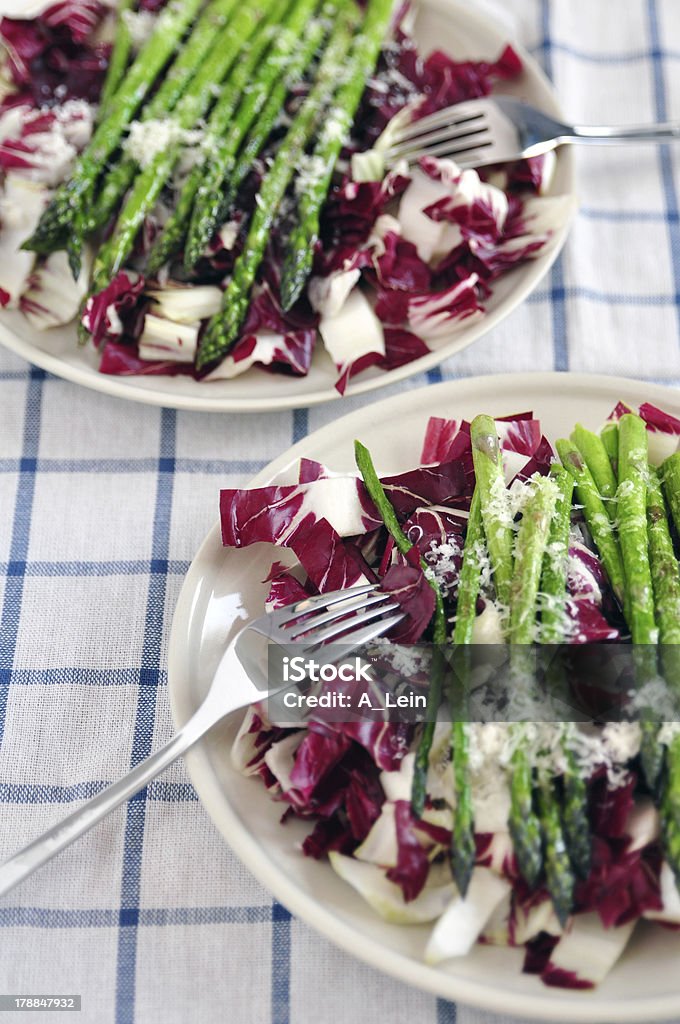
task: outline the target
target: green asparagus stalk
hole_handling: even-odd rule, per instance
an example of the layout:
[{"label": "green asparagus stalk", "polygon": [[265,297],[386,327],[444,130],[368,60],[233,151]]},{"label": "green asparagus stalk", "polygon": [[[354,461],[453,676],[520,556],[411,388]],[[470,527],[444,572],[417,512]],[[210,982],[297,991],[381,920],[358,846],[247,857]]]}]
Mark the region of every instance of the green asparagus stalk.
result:
[{"label": "green asparagus stalk", "polygon": [[456,619],[452,638],[454,645],[472,644],[472,634],[480,582],[480,549],[484,542],[484,534],[482,520],[480,491],[477,487],[474,492],[470,508],[456,599]]},{"label": "green asparagus stalk", "polygon": [[680,886],[680,733],[673,737],[668,747],[666,762],[667,766],[667,772],[661,798],[661,825],[662,839],[665,856],[675,875],[676,885]]},{"label": "green asparagus stalk", "polygon": [[[556,506],[546,553],[544,558],[541,588],[543,599],[541,638],[544,644],[559,644],[565,640],[567,576],[571,511],[574,483],[573,477],[555,463],[551,468],[551,474],[558,487]],[[590,825],[587,813],[587,793],[585,781],[577,770],[574,756],[565,737],[562,744],[566,765],[563,775],[563,802],[552,833],[557,836],[556,825],[561,830],[571,863],[581,877],[587,877],[590,869],[591,845]],[[546,863],[546,873],[550,880],[550,873]],[[547,843],[544,826],[544,841]]]},{"label": "green asparagus stalk", "polygon": [[389,26],[392,4],[391,0],[383,0],[380,6],[375,4],[376,19],[367,22],[363,32],[356,40],[350,59],[348,77],[337,93],[332,107],[325,118],[318,141],[310,159],[310,166],[313,170],[310,179],[306,177],[298,195],[298,219],[290,239],[284,265],[281,286],[281,299],[284,310],[290,309],[299,298],[311,271],[316,247],[319,238],[320,214],[326,199],[337,160],[348,137],[368,79],[374,71],[384,36]]},{"label": "green asparagus stalk", "polygon": [[[517,538],[514,572],[510,589],[510,616],[511,666],[517,686],[523,686],[524,678],[518,668],[523,670],[527,660],[527,646],[534,640],[539,582],[556,504],[557,488],[556,482],[548,477],[535,477],[530,484],[532,491],[525,504]],[[542,865],[541,825],[532,804],[532,770],[524,745],[520,742],[516,747],[512,762],[513,772],[509,825],[520,870],[528,883],[534,885]],[[522,734],[522,726],[516,723],[512,729]]]},{"label": "green asparagus stalk", "polygon": [[[93,285],[95,292],[104,288],[123,265],[132,250],[137,234],[147,215],[153,207],[170,176],[182,152],[182,143],[180,139],[155,156],[137,178],[110,237],[100,249],[96,259],[93,274]],[[215,86],[224,80],[244,45],[253,33],[273,0],[259,0],[258,4],[242,6],[233,19],[216,36],[210,53],[198,70],[176,108],[175,120],[179,131],[192,129],[204,115],[215,99]]]},{"label": "green asparagus stalk", "polygon": [[[637,684],[642,685],[656,673],[656,649],[659,633],[656,623],[647,528],[647,480],[649,471],[647,434],[645,422],[637,414],[627,413],[619,419],[619,485],[617,493],[619,514],[619,535],[626,576],[626,611],[633,642],[639,649],[634,654]],[[663,764],[663,749],[658,740],[658,723],[643,717],[641,724],[641,762],[648,785],[652,788],[656,786]]]},{"label": "green asparagus stalk", "polygon": [[[413,545],[401,528],[398,518],[387,496],[376,471],[369,450],[360,442],[355,440],[355,460],[368,494],[375,505],[388,531],[393,538],[400,553],[404,555],[411,551]],[[435,644],[440,645],[446,643],[446,619],[443,601],[440,589],[430,573],[428,563],[421,556],[420,563],[428,581],[435,594],[436,603],[434,619],[433,639]]]},{"label": "green asparagus stalk", "polygon": [[[653,585],[655,609],[661,647],[660,654],[664,677],[676,699],[680,680],[680,580],[659,475],[655,468],[650,465],[647,483],[647,519],[650,557]],[[645,771],[656,781],[660,772],[662,756],[655,729],[651,724],[645,726]],[[667,820],[662,831],[669,847],[677,847],[675,852],[680,854],[680,815],[673,821]],[[676,776],[680,777],[680,764],[673,764],[674,760],[680,759],[680,745],[670,744],[667,753],[668,774],[664,786],[664,792]],[[674,797],[662,795],[662,804],[672,810]],[[675,808],[680,809],[680,800]]]},{"label": "green asparagus stalk", "polygon": [[285,98],[285,91],[299,80],[311,63],[326,32],[326,23],[330,25],[338,14],[336,4],[327,4],[323,12],[323,21],[313,23],[302,45],[297,42],[304,24],[317,4],[307,2],[300,13],[296,7],[289,29],[279,35],[270,60],[265,63],[244,98],[228,131],[224,129],[213,159],[202,178],[196,196],[186,243],[184,260],[186,269],[191,270],[203,254],[219,223],[223,202],[223,187],[234,166],[236,154],[249,131],[265,111],[274,92],[280,95],[279,112]]},{"label": "green asparagus stalk", "polygon": [[155,30],[130,67],[111,102],[107,116],[98,126],[89,144],[78,159],[71,177],[57,191],[43,214],[34,235],[23,244],[23,248],[42,254],[47,254],[64,245],[69,227],[84,199],[90,195],[97,178],[106,165],[108,159],[118,146],[125,130],[150,91],[158,75],[174,52],[202,4],[202,0],[184,0],[183,4],[170,4],[158,17]]},{"label": "green asparagus stalk", "polygon": [[571,440],[579,450],[592,476],[603,503],[611,521],[615,523],[617,519],[617,506],[616,502],[617,478],[614,473],[610,459],[602,438],[588,430],[578,423],[571,435]]},{"label": "green asparagus stalk", "polygon": [[503,475],[500,446],[494,420],[487,415],[478,415],[471,423],[471,441],[476,483],[479,488],[483,526],[492,565],[496,594],[502,605],[509,606],[512,580],[512,553],[513,535],[508,496]]},{"label": "green asparagus stalk", "polygon": [[601,558],[616,598],[623,608],[626,593],[624,567],[620,549],[609,518],[592,475],[578,449],[569,441],[563,439],[556,442],[556,449],[565,468],[575,480],[577,499],[582,506],[587,524]]},{"label": "green asparagus stalk", "polygon": [[[216,34],[231,15],[237,0],[213,0],[206,8],[197,22],[192,33],[163,79],[157,91],[142,111],[141,120],[147,122],[166,117],[173,112],[179,99],[212,47]],[[113,215],[138,172],[139,166],[133,158],[124,158],[109,170],[97,192],[96,200],[82,211],[83,221],[81,232],[83,238],[104,227]]]},{"label": "green asparagus stalk", "polygon": [[513,574],[510,593],[510,639],[513,644],[531,644],[535,639],[538,591],[545,554],[552,525],[558,491],[555,481],[549,477],[535,476],[531,482],[532,491],[526,500],[517,537]]},{"label": "green asparagus stalk", "polygon": [[476,859],[476,848],[474,830],[474,816],[469,759],[469,727],[466,721],[458,719],[452,722],[451,743],[455,800],[451,843],[451,860],[453,875],[460,893],[463,897],[466,895]]},{"label": "green asparagus stalk", "polygon": [[600,432],[600,437],[607,452],[614,475],[618,478],[618,424],[614,422],[609,422],[604,425]]},{"label": "green asparagus stalk", "polygon": [[453,873],[461,896],[466,894],[476,857],[472,795],[469,761],[469,736],[467,720],[464,714],[469,678],[469,646],[472,640],[480,578],[480,548],[484,541],[479,490],[475,489],[470,509],[456,600],[456,620],[452,637],[454,645],[466,648],[459,662],[460,669],[457,690],[451,699],[452,719],[451,745],[455,801],[454,806],[451,851]]},{"label": "green asparagus stalk", "polygon": [[680,577],[667,518],[665,504],[658,472],[650,465],[648,472],[646,494],[646,507],[649,547],[649,554],[657,625],[659,630],[659,640],[662,645],[671,645],[680,644]]},{"label": "green asparagus stalk", "polygon": [[633,643],[653,645],[657,643],[658,631],[655,620],[653,590],[648,548],[646,510],[646,492],[649,463],[646,425],[640,417],[630,412],[622,416],[619,422],[619,484],[617,493],[619,524],[619,536],[626,580],[626,593]]},{"label": "green asparagus stalk", "polygon": [[539,781],[538,792],[539,815],[543,836],[544,860],[547,887],[558,919],[564,927],[573,905],[575,879],[565,841],[561,819],[559,802],[555,793],[553,779],[544,778]]},{"label": "green asparagus stalk", "polygon": [[511,804],[508,824],[519,869],[528,884],[532,887],[536,885],[542,866],[541,824],[533,806],[533,787],[532,768],[525,747],[521,741],[522,729],[520,725],[515,725],[520,738],[512,758],[511,790]]},{"label": "green asparagus stalk", "polygon": [[676,530],[680,534],[680,452],[676,452],[665,460],[661,468],[661,475],[664,491]]},{"label": "green asparagus stalk", "polygon": [[557,464],[553,464],[550,472],[558,487],[554,515],[542,570],[541,587],[543,602],[541,613],[541,639],[544,644],[558,644],[564,641],[564,632],[567,576],[569,549],[571,510],[574,482],[573,478]]},{"label": "green asparagus stalk", "polygon": [[[418,817],[422,815],[425,803],[427,774],[437,712],[442,698],[444,663],[441,649],[446,640],[446,619],[442,593],[428,571],[428,582],[434,591],[436,603],[433,623],[433,636],[434,644],[432,677],[428,699],[428,714],[416,753],[411,801],[413,813]],[[393,508],[378,477],[369,450],[360,442],[355,440],[355,460],[367,491],[388,531],[393,538],[398,550],[404,555],[408,554],[413,546],[403,531]],[[423,571],[430,568],[422,557],[420,561]]]},{"label": "green asparagus stalk", "polygon": [[[298,37],[317,5],[318,0],[295,0],[285,19],[278,27],[279,32],[265,60],[262,59],[275,30],[270,28],[258,35],[232,76],[229,88],[224,90],[210,116],[207,128],[207,135],[216,142],[212,153],[204,152],[184,184],[175,205],[175,209],[154,246],[147,262],[147,272],[153,276],[183,247],[194,208],[210,190],[211,183],[217,181],[218,207],[222,202],[221,186],[231,158],[231,146],[237,146],[260,110],[261,97],[266,88],[277,91],[281,81],[281,64],[296,43]],[[285,69],[285,78],[298,81],[312,60],[324,36],[324,24],[314,20],[307,30],[306,38]],[[211,224],[207,243],[218,225],[215,220]],[[204,252],[202,248],[196,259]]]},{"label": "green asparagus stalk", "polygon": [[[201,370],[221,360],[237,339],[250,302],[250,294],[284,195],[313,133],[335,90],[335,82],[340,76],[350,48],[357,21],[357,11],[353,4],[340,12],[319,65],[315,82],[294,120],[261,184],[257,204],[243,250],[235,263],[230,281],[224,293],[222,308],[211,320],[199,345],[196,361],[197,368]],[[386,0],[371,0],[366,17],[367,22],[376,7],[380,7]]]},{"label": "green asparagus stalk", "polygon": [[104,83],[100,97],[100,117],[105,112],[120,84],[126,72],[132,46],[132,36],[124,13],[133,10],[134,0],[120,0],[116,13],[116,25],[115,36]]},{"label": "green asparagus stalk", "polygon": [[573,752],[567,749],[567,767],[563,774],[563,796],[561,820],[568,852],[572,864],[581,878],[587,878],[590,872],[592,856],[592,843],[590,825],[587,810],[587,801],[588,797],[586,782],[578,770]]}]

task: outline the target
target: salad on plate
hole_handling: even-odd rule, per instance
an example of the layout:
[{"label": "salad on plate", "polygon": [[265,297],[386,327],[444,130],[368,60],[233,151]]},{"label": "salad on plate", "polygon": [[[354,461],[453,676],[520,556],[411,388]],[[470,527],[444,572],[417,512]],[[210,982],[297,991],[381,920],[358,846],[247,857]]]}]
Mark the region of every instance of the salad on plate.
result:
[{"label": "salad on plate", "polygon": [[304,377],[319,345],[336,368],[336,388],[342,393],[351,377],[372,366],[392,370],[437,349],[455,331],[482,316],[497,277],[546,250],[570,215],[571,198],[545,196],[555,158],[543,157],[478,173],[435,158],[387,168],[381,156],[396,125],[490,91],[494,84],[521,75],[522,63],[510,45],[487,61],[461,61],[441,51],[420,55],[410,32],[411,11],[388,0],[189,0],[181,4],[149,0],[35,2],[28,5],[5,4],[0,30],[3,47],[0,112],[0,252],[0,304],[19,310],[38,331],[76,321],[81,344],[95,345],[104,375],[186,374],[205,382],[232,378],[254,367]]},{"label": "salad on plate", "polygon": [[[260,780],[289,816],[310,822],[301,853],[323,859],[386,921],[396,925],[432,924],[424,959],[433,965],[468,953],[477,942],[524,949],[524,969],[549,985],[587,990],[602,981],[620,957],[640,920],[670,929],[680,926],[680,723],[676,709],[680,628],[680,421],[647,402],[635,410],[619,402],[599,433],[577,423],[569,439],[548,439],[531,412],[495,419],[481,413],[471,421],[431,417],[425,427],[420,464],[406,472],[379,477],[367,446],[354,445],[358,474],[338,474],[316,461],[301,459],[297,482],[220,492],[222,543],[235,549],[265,543],[276,548],[268,578],[268,609],[303,603],[313,594],[374,584],[397,601],[405,617],[365,655],[392,666],[426,697],[428,713],[421,721],[393,715],[331,715],[323,701],[296,722],[282,722],[265,702],[248,710],[230,751],[235,768]],[[545,713],[545,695],[526,661],[534,651],[561,651],[560,670],[587,654],[596,678],[560,677],[552,695],[588,714]],[[503,693],[490,715],[476,713],[498,683]],[[485,650],[496,675],[479,677],[477,656]],[[418,659],[425,648],[432,654],[427,672]],[[624,674],[617,688],[610,685],[614,673]]]}]

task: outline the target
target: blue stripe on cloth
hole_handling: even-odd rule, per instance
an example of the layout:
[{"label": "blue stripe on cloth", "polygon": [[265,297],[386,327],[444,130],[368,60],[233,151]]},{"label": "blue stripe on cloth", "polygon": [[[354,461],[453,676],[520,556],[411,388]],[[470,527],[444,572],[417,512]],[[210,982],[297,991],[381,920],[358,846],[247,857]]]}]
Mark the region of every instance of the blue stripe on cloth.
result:
[{"label": "blue stripe on cloth", "polygon": [[[663,307],[676,304],[678,296],[666,293],[644,295],[605,292],[580,286],[559,287],[554,282],[550,290],[541,289],[535,290],[525,301],[532,303],[543,302],[556,299],[562,304],[567,299],[582,298],[608,305]],[[562,262],[558,259],[555,268]]]},{"label": "blue stripe on cloth", "polygon": [[[550,293],[552,316],[552,324],[554,369],[558,371],[567,371],[569,367],[566,295],[563,258],[560,254],[550,272]],[[541,0],[541,21],[544,44],[544,68],[549,78],[553,80],[552,51],[550,24],[550,17],[551,13],[550,0]]]},{"label": "blue stripe on cloth", "polygon": [[446,1000],[438,998],[436,1002],[436,1018],[437,1024],[456,1024],[457,1018],[457,1008],[456,1004]]},{"label": "blue stripe on cloth", "polygon": [[0,381],[14,381],[27,380],[30,375],[30,367],[28,367],[24,370],[10,371],[0,371]]},{"label": "blue stripe on cloth", "polygon": [[[95,459],[53,459],[41,458],[36,461],[35,471],[41,473],[70,473],[125,474],[150,473],[158,471],[158,460],[142,458],[118,459],[107,458]],[[220,475],[226,473],[256,473],[267,465],[268,460],[248,459],[189,459],[183,458],[174,460],[175,473]],[[20,471],[20,459],[0,459],[0,473],[15,473]]]},{"label": "blue stripe on cloth", "polygon": [[[25,804],[66,803],[89,799],[96,795],[109,785],[111,781],[99,780],[88,780],[65,786],[55,785],[0,782],[0,803]],[[173,802],[198,801],[198,796],[190,783],[174,783],[155,780],[148,786],[147,799],[156,802]]]},{"label": "blue stripe on cloth", "polygon": [[617,223],[666,223],[668,219],[667,213],[663,211],[641,210],[610,210],[584,206],[580,206],[578,210],[578,216],[593,220],[599,220]]},{"label": "blue stripe on cloth", "polygon": [[271,987],[271,1024],[289,1024],[290,1014],[290,980],[291,958],[291,914],[286,908],[275,900],[272,907]]},{"label": "blue stripe on cloth", "polygon": [[185,575],[190,567],[190,561],[171,560],[166,562],[155,560],[135,560],[133,561],[100,561],[96,562],[80,561],[46,562],[16,562],[0,563],[0,573],[4,572],[7,575],[22,575],[26,577],[56,577],[60,578],[77,577],[94,577],[120,575],[147,575],[151,572],[164,572],[169,575]]},{"label": "blue stripe on cloth", "polygon": [[440,366],[436,366],[428,371],[426,375],[428,384],[438,383],[442,381],[442,371]]},{"label": "blue stripe on cloth", "polygon": [[[26,393],[22,449],[22,455],[19,466],[19,477],[10,545],[9,559],[17,568],[26,563],[29,547],[31,518],[35,488],[35,469],[39,447],[43,386],[46,372],[32,367],[29,376]],[[0,620],[0,745],[3,739],[11,672],[14,660],[24,588],[24,576],[20,570],[7,576]]]},{"label": "blue stripe on cloth", "polygon": [[[136,967],[142,855],[145,823],[146,791],[142,791],[128,803],[125,832],[121,894],[120,925],[118,940],[116,990],[116,1024],[134,1024]],[[149,583],[136,716],[132,748],[131,768],[150,755],[154,729],[158,673],[164,629],[164,618],[167,578],[163,571],[151,572]],[[167,564],[168,557],[175,461],[176,433],[176,414],[174,410],[162,409],[161,416],[160,449],[152,542],[152,561]]]},{"label": "blue stripe on cloth", "polygon": [[293,443],[297,443],[309,433],[309,409],[295,409],[293,412]]},{"label": "blue stripe on cloth", "polygon": [[[217,924],[249,924],[266,923],[272,919],[272,907],[266,906],[183,907],[179,908],[140,908],[135,916],[135,926],[154,927]],[[121,911],[117,909],[96,908],[92,909],[67,910],[39,907],[22,907],[2,906],[0,910],[0,927],[32,927],[62,929],[69,928],[109,928],[121,925]]]},{"label": "blue stripe on cloth", "polygon": [[[95,669],[73,666],[54,669],[16,669],[6,670],[11,685],[76,685],[109,686],[113,685],[124,686],[137,685],[139,681],[139,667]],[[147,671],[147,685],[166,685],[166,672],[158,670],[154,675]]]},{"label": "blue stripe on cloth", "polygon": [[659,59],[659,57],[671,60],[680,60],[680,50],[668,49],[656,45],[650,50],[637,50],[620,53],[599,54],[588,52],[564,43],[548,38],[529,48],[532,54],[537,55],[548,49],[563,53],[575,59],[590,63],[610,65],[623,64]]},{"label": "blue stripe on cloth", "polygon": [[[676,315],[680,318],[680,232],[678,196],[674,180],[674,172],[671,152],[667,146],[658,146],[658,155],[667,213],[667,226],[675,294]],[[662,61],[659,56],[653,63],[653,75],[656,119],[660,122],[666,121],[668,116],[665,78]],[[648,0],[648,15],[650,38],[653,49],[660,53],[660,34],[658,18],[657,0]]]}]

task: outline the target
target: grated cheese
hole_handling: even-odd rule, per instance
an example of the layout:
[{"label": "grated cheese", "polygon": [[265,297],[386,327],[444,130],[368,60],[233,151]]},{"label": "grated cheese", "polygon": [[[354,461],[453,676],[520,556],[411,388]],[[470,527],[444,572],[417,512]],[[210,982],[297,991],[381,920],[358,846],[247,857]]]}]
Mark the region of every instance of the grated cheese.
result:
[{"label": "grated cheese", "polygon": [[182,128],[178,122],[172,118],[152,119],[143,122],[133,121],[123,145],[124,152],[139,165],[141,169],[145,169],[153,163],[156,157],[179,143],[183,145],[199,145],[202,141],[204,136],[202,131],[188,131]]},{"label": "grated cheese", "polygon": [[148,40],[152,34],[156,26],[157,20],[157,15],[149,11],[142,11],[124,10],[122,16],[131,38],[133,48],[138,51]]}]

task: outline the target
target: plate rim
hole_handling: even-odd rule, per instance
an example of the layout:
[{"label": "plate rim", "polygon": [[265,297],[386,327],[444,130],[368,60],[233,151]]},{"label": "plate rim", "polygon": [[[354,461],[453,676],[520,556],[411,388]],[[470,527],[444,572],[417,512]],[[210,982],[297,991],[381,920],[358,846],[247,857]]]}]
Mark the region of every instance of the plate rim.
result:
[{"label": "plate rim", "polygon": [[[456,977],[381,945],[379,940],[360,933],[350,924],[341,920],[277,868],[257,837],[245,828],[215,776],[205,747],[200,745],[186,753],[187,771],[203,806],[229,846],[260,883],[293,914],[348,953],[385,974],[441,997],[500,1014],[523,1015],[529,1019],[605,1024],[616,1018],[620,1024],[664,1020],[680,1013],[680,993],[637,1000],[626,998],[589,1004],[589,993],[546,989],[546,994],[515,993],[473,980]],[[680,410],[680,390],[666,385],[613,375],[538,371],[465,377],[406,391],[355,410],[317,429],[276,457],[252,478],[247,486],[263,486],[302,456],[334,436],[340,424],[370,422],[371,417],[386,418],[404,402],[413,406],[436,393],[455,395],[478,386],[501,389],[510,381],[526,383],[554,394],[565,384],[572,390],[605,390],[614,401],[630,391],[643,391],[646,401],[667,401],[670,392]],[[168,692],[174,725],[177,729],[185,722],[176,666],[181,660],[182,635],[187,631],[181,619],[188,620],[196,590],[192,580],[204,560],[212,558],[215,550],[222,550],[218,521],[208,532],[193,559],[179,593],[172,624],[168,652]],[[212,806],[212,796],[219,796],[220,808]]]},{"label": "plate rim", "polygon": [[[575,200],[564,224],[556,233],[549,248],[536,259],[522,265],[524,274],[519,285],[500,306],[469,327],[459,339],[454,331],[447,343],[412,362],[374,377],[350,381],[343,396],[331,385],[325,389],[275,397],[217,397],[172,393],[172,377],[159,377],[169,389],[146,389],[140,384],[129,384],[126,376],[111,376],[63,361],[59,356],[25,341],[8,324],[0,323],[0,344],[28,362],[63,379],[103,394],[157,407],[208,413],[220,412],[245,413],[279,412],[296,408],[309,408],[347,398],[355,398],[401,382],[417,374],[426,372],[459,353],[493,329],[523,303],[549,272],[564,246],[575,216],[577,193],[573,147],[563,147],[557,154],[565,181],[564,195]],[[420,4],[437,10],[454,19],[461,19],[496,40],[503,34],[489,14],[468,8],[463,0],[419,0]],[[546,109],[560,119],[564,117],[554,86],[538,62],[523,45],[512,39],[503,38],[516,50],[522,61],[546,92]],[[145,375],[131,376],[137,383]],[[32,329],[35,336],[45,333]]]}]

